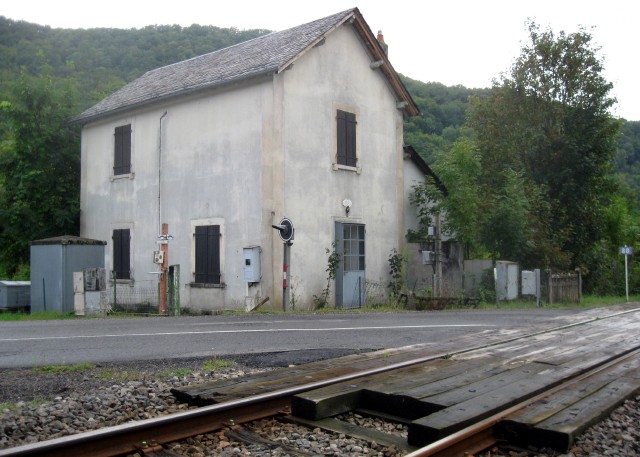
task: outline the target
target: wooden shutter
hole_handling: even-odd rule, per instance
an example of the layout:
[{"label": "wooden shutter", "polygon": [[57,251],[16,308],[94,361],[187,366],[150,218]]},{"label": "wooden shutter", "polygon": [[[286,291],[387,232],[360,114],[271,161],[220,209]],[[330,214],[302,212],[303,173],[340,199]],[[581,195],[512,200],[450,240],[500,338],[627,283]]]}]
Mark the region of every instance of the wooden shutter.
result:
[{"label": "wooden shutter", "polygon": [[341,165],[346,165],[346,149],[347,151],[346,142],[346,112],[339,110],[337,112],[337,163]]},{"label": "wooden shutter", "polygon": [[115,132],[114,163],[114,175],[127,174],[131,172],[131,125],[129,124],[124,126],[116,127]]},{"label": "wooden shutter", "polygon": [[130,229],[119,229],[113,231],[113,268],[116,275],[116,279],[130,279]]},{"label": "wooden shutter", "polygon": [[337,110],[337,164],[354,167],[357,165],[356,161],[356,121],[355,114],[339,110]]},{"label": "wooden shutter", "polygon": [[195,227],[195,283],[220,284],[221,275],[220,270],[220,225],[211,225],[209,226],[199,226]]},{"label": "wooden shutter", "polygon": [[354,113],[346,113],[346,166],[356,167],[356,119]]}]

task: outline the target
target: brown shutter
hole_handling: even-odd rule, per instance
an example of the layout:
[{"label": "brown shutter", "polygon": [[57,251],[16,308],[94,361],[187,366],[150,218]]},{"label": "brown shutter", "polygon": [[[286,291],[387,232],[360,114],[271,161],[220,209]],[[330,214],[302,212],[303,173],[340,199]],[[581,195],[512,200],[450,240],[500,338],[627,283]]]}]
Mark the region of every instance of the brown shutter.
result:
[{"label": "brown shutter", "polygon": [[115,132],[114,164],[114,175],[127,174],[131,172],[131,125],[129,124],[124,126],[116,127]]},{"label": "brown shutter", "polygon": [[123,152],[122,156],[123,168],[123,173],[127,174],[131,172],[131,124],[123,126]]},{"label": "brown shutter", "polygon": [[355,114],[339,110],[337,110],[336,123],[337,121],[337,164],[354,167],[357,165],[356,154],[356,119]]},{"label": "brown shutter", "polygon": [[357,165],[356,160],[356,119],[354,113],[346,113],[346,165],[349,166],[354,167]]},{"label": "brown shutter", "polygon": [[211,225],[209,226],[199,226],[195,227],[195,277],[194,279],[196,283],[216,284],[220,284],[221,275],[220,272],[220,225]]},{"label": "brown shutter", "polygon": [[220,270],[220,239],[221,237],[219,225],[210,226],[208,234],[208,245],[210,254],[209,277],[210,283],[220,284],[221,275]]},{"label": "brown shutter", "polygon": [[194,279],[196,283],[205,283],[207,264],[207,251],[206,247],[207,241],[207,226],[195,226],[195,277]]},{"label": "brown shutter", "polygon": [[116,279],[130,279],[130,229],[119,229],[113,231],[113,267],[116,275]]},{"label": "brown shutter", "polygon": [[341,165],[346,165],[347,159],[347,129],[346,112],[338,110],[336,120],[337,118],[337,163]]}]

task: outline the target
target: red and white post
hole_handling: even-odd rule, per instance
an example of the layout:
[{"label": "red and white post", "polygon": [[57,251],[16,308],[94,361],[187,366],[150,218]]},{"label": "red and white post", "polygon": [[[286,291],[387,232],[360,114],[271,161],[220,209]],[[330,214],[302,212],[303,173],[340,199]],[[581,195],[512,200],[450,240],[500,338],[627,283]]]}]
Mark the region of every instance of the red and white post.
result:
[{"label": "red and white post", "polygon": [[167,304],[168,280],[168,258],[169,248],[168,241],[166,241],[168,234],[168,224],[164,223],[162,225],[162,235],[164,240],[160,245],[161,250],[163,253],[163,261],[161,265],[160,284],[159,311],[160,315],[168,315]]}]

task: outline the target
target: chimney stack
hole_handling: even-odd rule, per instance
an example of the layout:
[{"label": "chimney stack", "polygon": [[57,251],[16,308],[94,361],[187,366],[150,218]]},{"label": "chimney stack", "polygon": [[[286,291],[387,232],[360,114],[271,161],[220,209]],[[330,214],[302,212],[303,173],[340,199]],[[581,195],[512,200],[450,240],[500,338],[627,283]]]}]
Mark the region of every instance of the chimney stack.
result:
[{"label": "chimney stack", "polygon": [[384,37],[381,30],[379,30],[377,35],[377,39],[381,46],[386,56],[388,57],[388,46],[385,42],[384,39]]}]

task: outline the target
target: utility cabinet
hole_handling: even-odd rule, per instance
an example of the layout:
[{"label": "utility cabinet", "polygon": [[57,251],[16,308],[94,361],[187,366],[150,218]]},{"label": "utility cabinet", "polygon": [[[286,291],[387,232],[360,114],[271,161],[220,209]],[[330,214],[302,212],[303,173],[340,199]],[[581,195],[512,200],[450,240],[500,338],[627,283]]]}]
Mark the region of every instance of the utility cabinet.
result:
[{"label": "utility cabinet", "polygon": [[30,281],[6,281],[2,280],[0,283],[0,309],[10,309],[14,310],[21,309],[27,309],[30,304]]},{"label": "utility cabinet", "polygon": [[498,300],[505,301],[513,300],[518,298],[518,284],[519,282],[518,277],[519,267],[517,263],[506,261],[496,261],[496,291]]},{"label": "utility cabinet", "polygon": [[259,246],[243,247],[243,263],[244,281],[251,283],[256,283],[261,281],[260,257],[261,249]]},{"label": "utility cabinet", "polygon": [[82,271],[73,273],[74,301],[74,307],[76,316],[95,315],[102,313],[101,304],[101,292],[106,290],[107,281],[106,280],[106,270],[103,268],[87,268]]},{"label": "utility cabinet", "polygon": [[75,310],[73,273],[83,271],[88,268],[104,268],[106,241],[89,239],[73,236],[63,236],[31,242],[31,271],[30,275],[31,283],[31,312],[38,311],[44,311],[71,312]]}]

